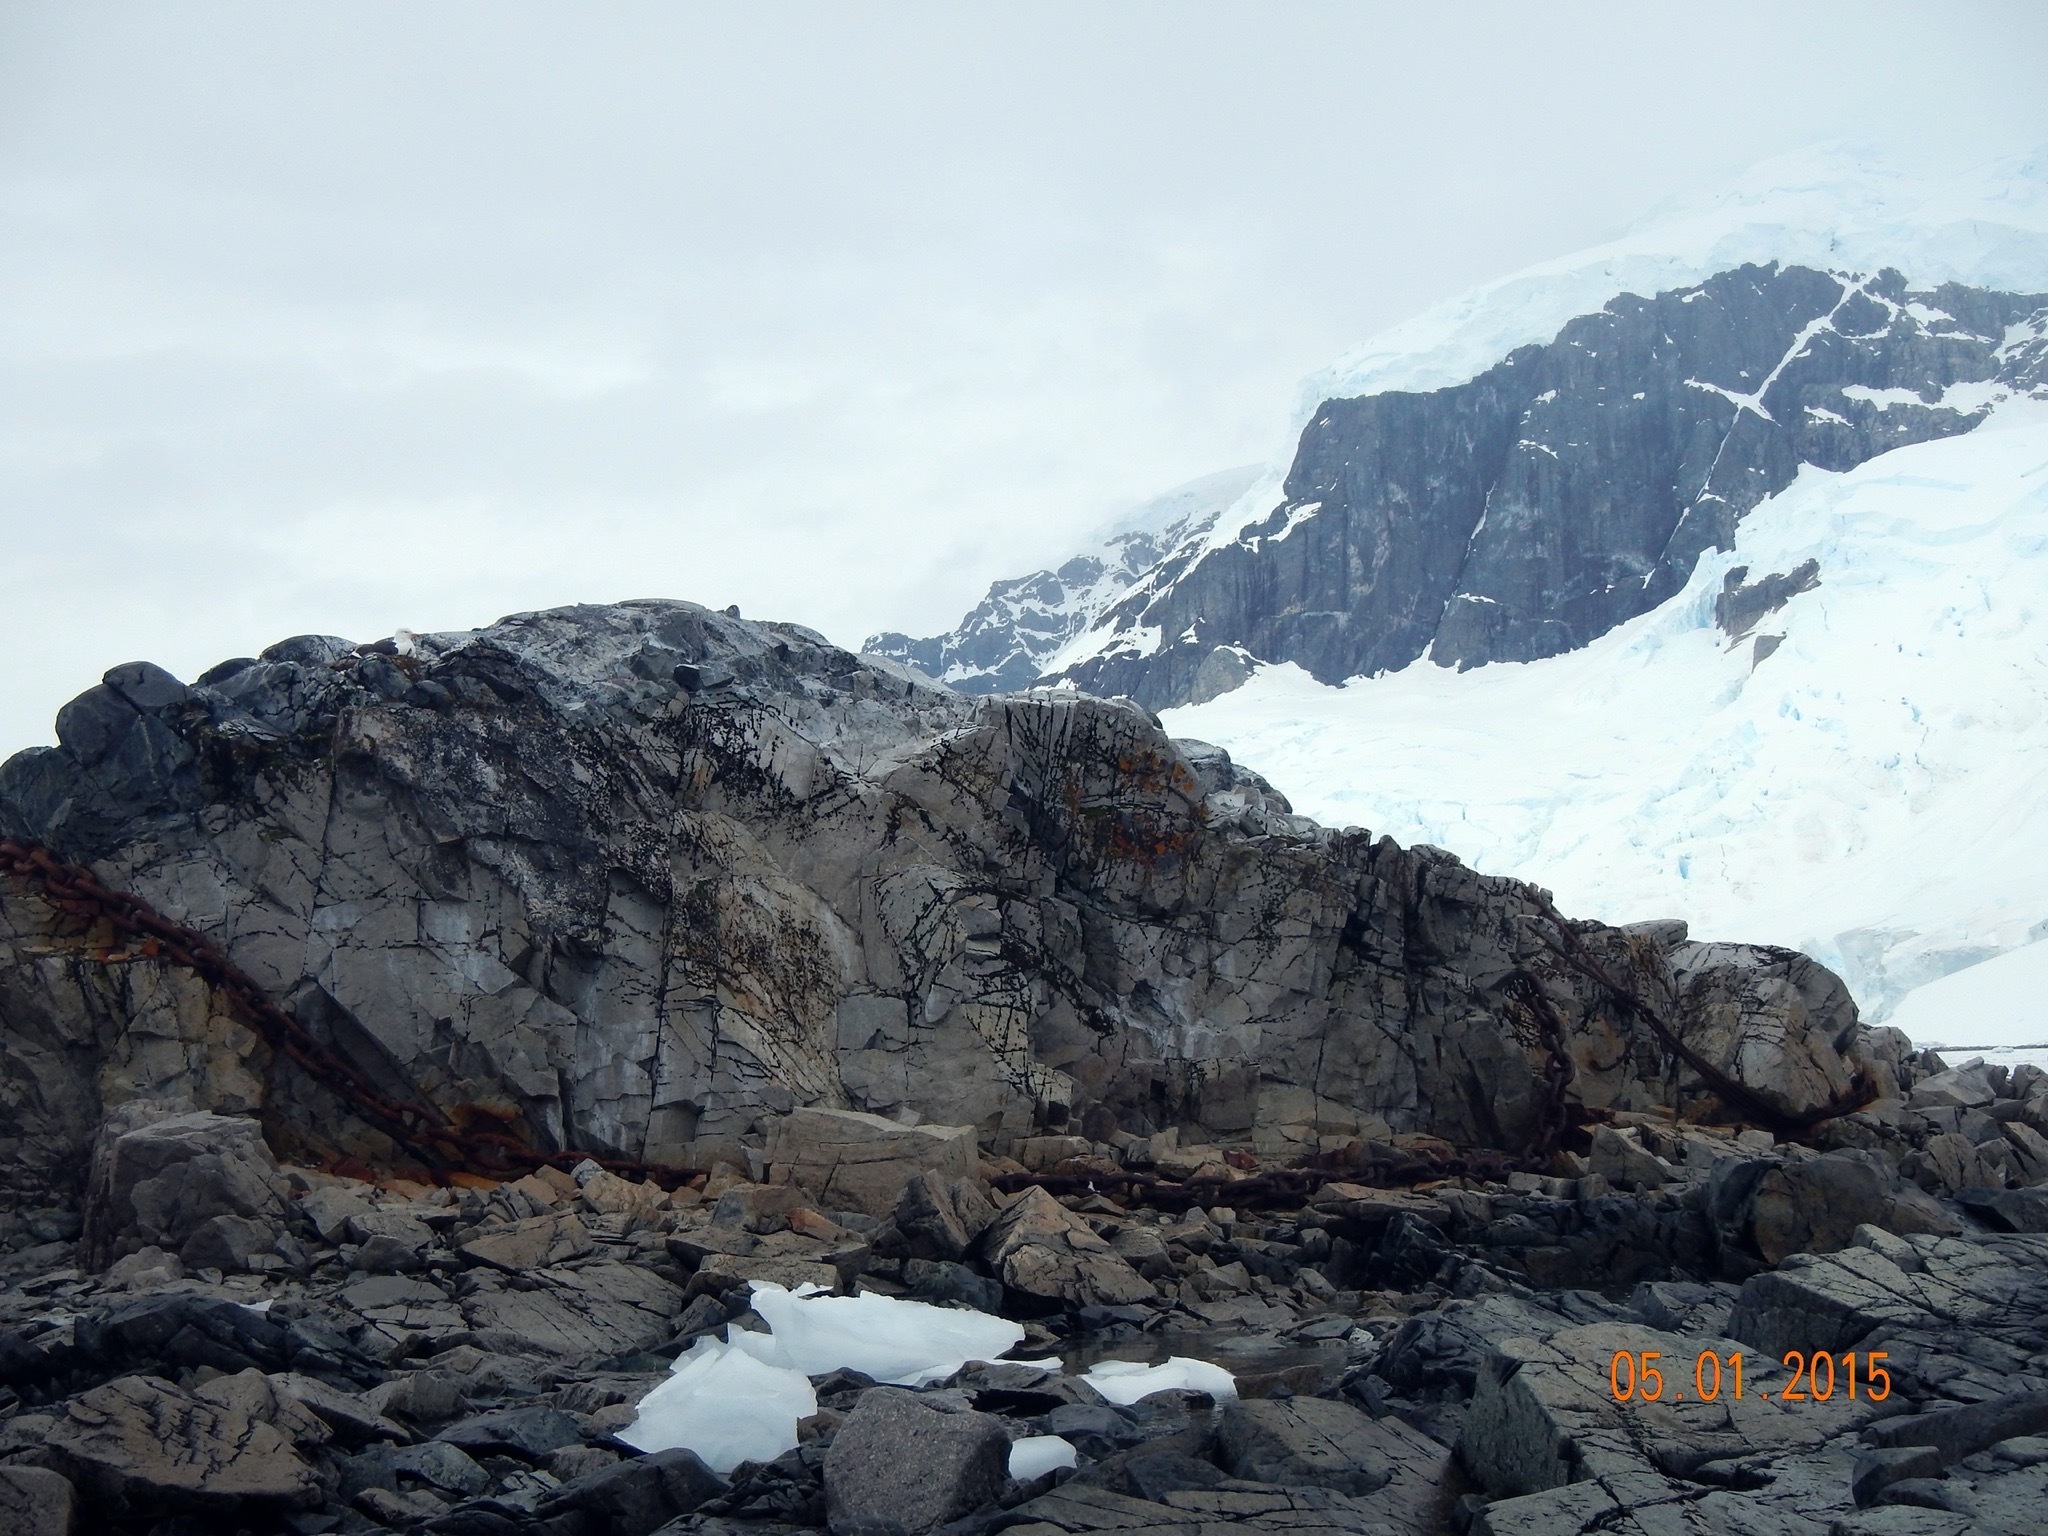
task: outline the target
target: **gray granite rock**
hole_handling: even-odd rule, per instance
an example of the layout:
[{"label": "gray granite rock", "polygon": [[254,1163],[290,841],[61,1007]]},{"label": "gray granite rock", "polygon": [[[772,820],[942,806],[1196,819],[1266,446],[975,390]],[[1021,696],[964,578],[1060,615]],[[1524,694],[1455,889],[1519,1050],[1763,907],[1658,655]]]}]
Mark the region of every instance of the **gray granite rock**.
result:
[{"label": "gray granite rock", "polygon": [[1065,1209],[1041,1188],[1023,1190],[1000,1214],[982,1237],[982,1248],[994,1273],[1008,1291],[1029,1306],[1073,1308],[1152,1301],[1155,1287],[1126,1263],[1084,1220]]},{"label": "gray granite rock", "polygon": [[1231,1404],[1223,1410],[1217,1431],[1220,1464],[1236,1478],[1291,1487],[1314,1486],[1351,1494],[1366,1494],[1388,1485],[1394,1470],[1388,1459],[1374,1454],[1375,1422],[1347,1403],[1308,1397]]},{"label": "gray granite rock", "polygon": [[130,1376],[97,1387],[70,1401],[48,1437],[48,1446],[80,1483],[89,1484],[99,1505],[116,1509],[232,1509],[243,1499],[283,1507],[311,1507],[322,1499],[313,1471],[287,1434],[235,1407],[208,1402],[157,1378]]},{"label": "gray granite rock", "polygon": [[0,1530],[11,1536],[73,1536],[78,1515],[76,1490],[61,1474],[42,1467],[25,1466],[0,1466]]},{"label": "gray granite rock", "polygon": [[[1452,859],[1297,819],[1208,747],[1171,742],[1141,708],[1067,693],[968,700],[790,625],[755,624],[679,602],[523,614],[481,631],[416,638],[410,655],[294,643],[138,718],[150,764],[64,745],[15,757],[0,774],[0,826],[45,839],[215,939],[314,1034],[358,1061],[387,1094],[503,1107],[533,1140],[673,1163],[745,1162],[745,1136],[825,1207],[886,1215],[921,1167],[971,1177],[978,1148],[1103,1117],[1139,1136],[1184,1124],[1195,1142],[1290,1126],[1311,1137],[1426,1132],[1465,1145],[1522,1146],[1545,1118],[1550,1050],[1529,998],[1541,994],[1577,1064],[1570,1095],[1609,1109],[1703,1105],[1711,1090],[1542,942],[1537,892]],[[180,1046],[174,1074],[153,1076],[121,1055],[129,1036],[94,1022],[133,1003],[38,950],[33,899],[8,892],[20,943],[0,942],[0,985],[9,995],[0,1087],[26,1105],[52,1162],[121,1083],[214,1104],[250,1088],[281,1151],[389,1159],[392,1147],[325,1090],[230,1043]],[[1579,941],[1634,995],[1663,1003],[1699,1053],[1789,1112],[1811,1110],[1858,1070],[1853,1007],[1835,979],[1798,956],[1578,924]],[[878,1117],[867,1150],[796,1111]],[[177,983],[160,957],[121,966],[128,990]],[[722,667],[731,683],[685,689],[675,672]],[[44,1039],[61,1042],[68,1077],[47,1072]],[[971,1127],[949,1152],[928,1126]]]},{"label": "gray granite rock", "polygon": [[893,1519],[911,1536],[919,1536],[994,1501],[1006,1483],[1009,1437],[1000,1420],[990,1415],[948,1407],[938,1400],[887,1387],[866,1392],[838,1431],[824,1462],[824,1480],[829,1514],[835,1528],[856,1519]]},{"label": "gray granite rock", "polygon": [[188,1264],[259,1251],[257,1240],[283,1222],[285,1185],[259,1125],[252,1119],[197,1113],[156,1116],[138,1103],[136,1113],[110,1119],[95,1149],[85,1207],[83,1258],[97,1269],[149,1245],[177,1251],[218,1217],[238,1224],[216,1229],[202,1254],[185,1259]]}]

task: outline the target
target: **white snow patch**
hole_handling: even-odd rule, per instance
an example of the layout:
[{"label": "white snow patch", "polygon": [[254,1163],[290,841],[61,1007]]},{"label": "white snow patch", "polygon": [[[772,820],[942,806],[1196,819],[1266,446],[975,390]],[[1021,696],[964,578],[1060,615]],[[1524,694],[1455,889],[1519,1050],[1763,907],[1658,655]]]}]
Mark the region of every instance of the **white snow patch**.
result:
[{"label": "white snow patch", "polygon": [[2011,397],[2011,391],[2004,386],[1993,381],[1959,382],[1948,385],[1938,403],[1938,407],[1966,414],[1974,414],[1992,407]]},{"label": "white snow patch", "polygon": [[[1916,986],[2041,936],[2048,912],[2048,700],[2048,401],[2006,400],[1970,434],[1899,448],[1839,476],[1810,468],[1741,523],[1734,551],[1703,556],[1685,592],[1578,651],[1528,664],[1493,664],[1461,674],[1429,663],[1331,688],[1291,664],[1268,666],[1230,695],[1164,715],[1170,733],[1215,742],[1272,780],[1304,815],[1449,848],[1479,869],[1549,886],[1565,911],[1623,922],[1664,914],[1688,919],[1696,935],[1800,947],[1843,973],[1870,1018],[1881,1021]],[[1752,671],[1752,645],[1729,646],[1711,618],[1725,571],[1786,572],[1813,557],[1822,581],[1771,618],[1784,644]]]},{"label": "white snow patch", "polygon": [[1840,392],[1846,398],[1872,403],[1882,409],[1888,409],[1899,406],[1925,407],[1928,403],[1914,390],[1901,387],[1875,388],[1859,385],[1849,385],[1842,388]]},{"label": "white snow patch", "polygon": [[1082,1378],[1109,1402],[1125,1407],[1157,1392],[1179,1389],[1205,1392],[1218,1401],[1233,1400],[1237,1395],[1234,1375],[1221,1366],[1188,1357],[1172,1356],[1156,1367],[1135,1362],[1107,1360],[1096,1363]]},{"label": "white snow patch", "polygon": [[704,1339],[674,1363],[671,1376],[640,1401],[636,1419],[619,1437],[645,1452],[684,1446],[722,1474],[743,1460],[766,1461],[797,1445],[797,1423],[817,1410],[809,1377],[844,1368],[857,1370],[883,1383],[915,1386],[950,1376],[970,1359],[994,1359],[1023,1340],[1024,1328],[1000,1318],[875,1295],[839,1297],[757,1281],[752,1284],[753,1308],[770,1327],[768,1334],[729,1328],[726,1342]]},{"label": "white snow patch", "polygon": [[1826,271],[1871,273],[1894,266],[1918,287],[1953,281],[2026,293],[2048,290],[2048,152],[1994,162],[1969,173],[1919,181],[1898,171],[1874,154],[1836,147],[1796,153],[1757,165],[1730,192],[1671,204],[1613,242],[1530,268],[1459,296],[1387,331],[1305,382],[1295,420],[1298,429],[1325,400],[1400,390],[1430,390],[1467,382],[1521,346],[1551,341],[1570,319],[1598,311],[1625,291],[1646,295],[1687,286],[1746,263],[1799,264]]},{"label": "white snow patch", "polygon": [[1009,1476],[1020,1483],[1027,1483],[1054,1470],[1077,1466],[1078,1452],[1071,1442],[1057,1435],[1021,1437],[1011,1443],[1008,1464]]},{"label": "white snow patch", "polygon": [[2048,938],[2041,939],[1925,984],[1906,997],[1888,1020],[1919,1042],[1960,1050],[2032,1048],[2048,1049]]},{"label": "white snow patch", "polygon": [[1294,531],[1321,510],[1322,502],[1316,501],[1291,510],[1287,522],[1280,531],[1272,535],[1270,541],[1275,543],[1285,540]]},{"label": "white snow patch", "polygon": [[737,1346],[703,1338],[675,1362],[670,1377],[641,1400],[634,1421],[618,1437],[646,1453],[677,1448],[692,1449],[713,1471],[724,1474],[743,1461],[768,1461],[798,1445],[797,1424],[816,1412],[816,1398],[810,1382],[803,1372],[767,1364]]},{"label": "white snow patch", "polygon": [[885,1384],[916,1386],[950,1376],[971,1359],[996,1360],[1024,1339],[1023,1326],[985,1314],[870,1294],[835,1296],[789,1290],[775,1283],[752,1282],[753,1308],[769,1326],[768,1334],[729,1330],[732,1342],[766,1364],[794,1369],[807,1376],[853,1368]]},{"label": "white snow patch", "polygon": [[1820,421],[1844,425],[1850,425],[1847,419],[1838,413],[1821,407],[1807,406],[1805,409],[1808,416]]}]

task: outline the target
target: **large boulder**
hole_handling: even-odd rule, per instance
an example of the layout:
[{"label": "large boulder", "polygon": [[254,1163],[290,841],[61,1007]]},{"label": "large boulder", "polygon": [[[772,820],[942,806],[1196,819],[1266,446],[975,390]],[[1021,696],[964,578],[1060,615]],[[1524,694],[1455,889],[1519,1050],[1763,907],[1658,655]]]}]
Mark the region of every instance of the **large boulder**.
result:
[{"label": "large boulder", "polygon": [[1798,951],[1755,945],[1687,942],[1674,948],[1668,957],[1676,1000],[1674,1028],[1693,1050],[1779,1113],[1796,1117],[1848,1099],[1856,1085],[1852,1053],[1858,1026],[1857,1009],[1840,977]]},{"label": "large boulder", "polygon": [[77,1495],[70,1482],[60,1474],[42,1467],[0,1465],[0,1532],[7,1536],[73,1536],[77,1514]]},{"label": "large boulder", "polygon": [[[85,1207],[82,1258],[96,1270],[148,1246],[177,1252],[220,1218],[251,1224],[265,1233],[281,1229],[289,1187],[254,1120],[205,1112],[162,1115],[137,1105],[108,1119],[94,1149]],[[232,1239],[217,1229],[207,1235],[202,1262],[228,1241],[248,1242],[247,1229],[232,1229]]]},{"label": "large boulder", "polygon": [[894,1221],[909,1253],[916,1257],[950,1262],[960,1260],[994,1221],[998,1213],[978,1184],[967,1180],[947,1180],[929,1170],[908,1182],[895,1210]]},{"label": "large boulder", "polygon": [[999,1216],[982,1237],[982,1248],[993,1270],[1011,1295],[1028,1307],[1073,1309],[1097,1305],[1122,1305],[1155,1299],[1155,1288],[1086,1223],[1039,1187],[1023,1190]]},{"label": "large boulder", "polygon": [[1920,1189],[1902,1180],[1882,1157],[1868,1152],[1838,1151],[1803,1160],[1725,1158],[1712,1169],[1706,1201],[1723,1241],[1752,1250],[1774,1267],[1794,1253],[1830,1253],[1848,1246],[1862,1225],[1901,1235],[1920,1233],[1955,1235],[1962,1227],[1956,1217]]},{"label": "large boulder", "polygon": [[822,1207],[886,1216],[894,1210],[907,1183],[930,1171],[952,1181],[973,1176],[979,1163],[976,1135],[971,1127],[896,1123],[874,1114],[806,1107],[775,1121],[767,1150],[771,1180],[796,1184]]},{"label": "large boulder", "polygon": [[1009,1436],[1000,1418],[962,1408],[938,1398],[890,1388],[877,1388],[864,1393],[835,1436],[825,1460],[824,1478],[829,1517],[834,1529],[861,1529],[864,1522],[892,1521],[910,1536],[919,1536],[993,1502],[1006,1484]]},{"label": "large boulder", "polygon": [[232,1511],[246,1500],[291,1508],[313,1507],[322,1501],[314,1471],[285,1432],[237,1407],[188,1393],[156,1377],[122,1377],[71,1399],[47,1437],[48,1450],[93,1494],[95,1502],[117,1511],[168,1509]]}]

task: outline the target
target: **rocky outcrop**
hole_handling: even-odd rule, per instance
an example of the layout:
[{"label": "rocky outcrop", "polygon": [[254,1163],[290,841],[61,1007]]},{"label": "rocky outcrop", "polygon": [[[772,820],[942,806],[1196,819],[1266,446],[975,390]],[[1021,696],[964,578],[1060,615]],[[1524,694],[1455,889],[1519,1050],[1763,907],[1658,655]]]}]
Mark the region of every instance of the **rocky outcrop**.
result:
[{"label": "rocky outcrop", "polygon": [[[1854,1088],[1858,1066],[1853,1005],[1829,973],[1785,952],[1687,943],[1675,924],[1628,930],[1554,923],[1539,891],[1468,870],[1448,854],[1308,823],[1217,749],[1170,741],[1139,707],[1058,692],[969,701],[792,626],[749,623],[687,604],[650,602],[519,616],[482,631],[361,647],[303,637],[184,685],[149,667],[123,667],[63,713],[59,747],[20,753],[0,770],[0,830],[49,843],[206,936],[379,1092],[530,1139],[689,1167],[766,1156],[842,1203],[885,1215],[925,1154],[904,1151],[885,1191],[840,1197],[854,1154],[824,1172],[760,1139],[799,1107],[908,1148],[941,1139],[916,1122],[968,1128],[987,1151],[1044,1129],[1137,1135],[1186,1126],[1190,1143],[1258,1135],[1301,1151],[1411,1133],[1518,1150],[1559,1124],[1561,1098],[1600,1111],[1679,1105],[1708,1115],[1731,1077],[1793,1119]],[[207,994],[147,943],[107,949],[14,881],[3,881],[9,926],[0,934],[5,1086],[43,1163],[79,1162],[103,1107],[177,1086],[200,1107],[259,1109],[274,1145],[302,1156],[392,1157],[390,1142],[318,1081],[229,1039]],[[162,1066],[138,1076],[135,1031],[170,1007],[180,1021]],[[1644,1025],[1646,1007],[1687,1052]]]},{"label": "rocky outcrop", "polygon": [[163,1115],[145,1102],[135,1102],[102,1129],[95,1148],[85,1206],[81,1257],[96,1270],[150,1246],[169,1251],[198,1247],[188,1260],[195,1268],[238,1239],[251,1239],[255,1251],[269,1248],[272,1229],[282,1223],[286,1185],[255,1120],[201,1113]]},{"label": "rocky outcrop", "polygon": [[[2048,1188],[1984,1157],[2011,1185],[1934,1194],[1900,1173],[1933,1142],[2048,1116],[2048,1074],[1883,1058],[1893,1096],[1807,1133],[1836,1150],[1635,1110],[1569,1132],[1546,1173],[1468,1174],[1395,1189],[1329,1180],[1304,1203],[1243,1144],[1179,1146],[1176,1136],[1041,1136],[1022,1145],[1041,1171],[993,1156],[966,1178],[916,1171],[888,1216],[816,1205],[801,1184],[754,1182],[729,1163],[671,1190],[582,1167],[438,1188],[275,1166],[286,1196],[251,1221],[273,1235],[273,1264],[192,1269],[152,1246],[91,1274],[66,1240],[0,1277],[0,1512],[70,1508],[76,1530],[151,1528],[160,1521],[546,1536],[653,1530],[691,1514],[707,1532],[981,1530],[1358,1533],[1677,1531],[1897,1532],[1915,1511],[1963,1512],[1986,1532],[2031,1532],[2048,1483],[2047,1236],[2002,1230]],[[752,1280],[882,1296],[912,1294],[1019,1315],[1017,1361],[974,1361],[919,1389],[878,1386],[855,1370],[818,1368],[792,1450],[716,1475],[686,1451],[643,1455],[622,1436],[680,1353],[705,1340],[759,1338],[768,1304]],[[251,1143],[253,1121],[128,1113],[115,1117],[101,1146],[169,1125],[187,1168]],[[1856,1356],[1859,1393],[1784,1402],[1789,1350]],[[1168,1348],[1228,1365],[1237,1398],[1213,1369],[1127,1404],[1125,1383]],[[1662,1361],[1665,1397],[1617,1401],[1610,1374],[1617,1350]],[[1360,1178],[1426,1164],[1427,1138],[1350,1149]],[[1723,1361],[1722,1395],[1702,1402],[1693,1369],[1704,1351]],[[1064,1369],[1060,1356],[1127,1362],[1095,1378]]]},{"label": "rocky outcrop", "polygon": [[887,631],[867,638],[862,650],[913,667],[965,694],[982,695],[1030,688],[1044,673],[1063,646],[1093,625],[1103,613],[1184,540],[1207,530],[1221,513],[1253,486],[1261,471],[1252,467],[1218,472],[1164,494],[1125,519],[1094,547],[1049,569],[993,582],[983,600],[947,634],[923,638]]},{"label": "rocky outcrop", "polygon": [[[1060,674],[1092,692],[1129,695],[1160,709],[1215,687],[1213,657],[1296,663],[1326,682],[1400,668],[1425,655],[1446,667],[1538,658],[1574,649],[1681,590],[1703,551],[1730,547],[1735,525],[1807,465],[1840,472],[1894,447],[1971,430],[1986,413],[1987,383],[2022,393],[2040,384],[2044,298],[1949,286],[1917,293],[1895,271],[1855,277],[1777,265],[1741,267],[1654,297],[1627,294],[1457,386],[1323,401],[1304,430],[1271,514],[1228,541],[1190,539],[1138,582],[1078,646],[1091,654]],[[1735,634],[1813,579],[1788,571],[1731,594],[1722,616]]]}]

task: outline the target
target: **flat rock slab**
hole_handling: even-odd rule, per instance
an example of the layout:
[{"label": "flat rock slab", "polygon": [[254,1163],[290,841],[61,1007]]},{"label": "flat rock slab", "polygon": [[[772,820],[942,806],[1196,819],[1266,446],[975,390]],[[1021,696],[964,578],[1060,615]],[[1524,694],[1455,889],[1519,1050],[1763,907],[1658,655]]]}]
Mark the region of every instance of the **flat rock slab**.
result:
[{"label": "flat rock slab", "polygon": [[1369,1493],[1390,1483],[1393,1469],[1372,1453],[1368,1432],[1374,1421],[1346,1403],[1311,1397],[1235,1403],[1224,1409],[1218,1433],[1219,1456],[1224,1468],[1238,1478],[1290,1487],[1315,1486],[1353,1494]]},{"label": "flat rock slab", "polygon": [[318,1379],[299,1373],[273,1374],[268,1380],[276,1393],[295,1402],[322,1420],[332,1432],[351,1444],[383,1439],[403,1445],[413,1438],[406,1429],[379,1413],[361,1398]]},{"label": "flat rock slab", "polygon": [[157,1378],[130,1375],[72,1398],[47,1439],[48,1446],[111,1503],[142,1507],[218,1507],[242,1500],[269,1501],[292,1507],[312,1507],[322,1500],[313,1472],[284,1433],[233,1408],[203,1400]]},{"label": "flat rock slab", "polygon": [[738,1255],[720,1253],[707,1256],[697,1267],[691,1278],[688,1292],[692,1297],[707,1294],[722,1295],[757,1280],[793,1289],[807,1285],[819,1286],[828,1291],[840,1290],[844,1277],[839,1269],[827,1263],[799,1258],[764,1254]]},{"label": "flat rock slab", "polygon": [[563,1263],[595,1251],[595,1242],[577,1215],[569,1211],[533,1217],[481,1233],[461,1245],[457,1250],[464,1261],[519,1275],[552,1264]]},{"label": "flat rock slab", "polygon": [[398,1358],[422,1342],[431,1343],[466,1332],[469,1324],[452,1297],[428,1281],[404,1277],[379,1275],[351,1283],[341,1293],[341,1301],[364,1320],[366,1327],[359,1342],[366,1351],[385,1359]]},{"label": "flat rock slab", "polygon": [[1357,1507],[1385,1530],[1427,1536],[1446,1528],[1461,1479],[1454,1466],[1451,1449],[1395,1417],[1373,1419],[1344,1402],[1312,1397],[1239,1403],[1224,1409],[1218,1433],[1219,1460],[1237,1478],[1295,1489],[1318,1486],[1353,1496]]},{"label": "flat rock slab", "polygon": [[489,1346],[541,1354],[563,1361],[611,1358],[643,1351],[665,1341],[685,1299],[683,1290],[646,1268],[615,1261],[595,1261],[578,1266],[541,1269],[528,1277],[532,1288],[516,1289],[486,1281],[461,1304],[468,1326]]},{"label": "flat rock slab", "polygon": [[[1734,1399],[1731,1379],[1725,1380],[1716,1401],[1701,1401],[1693,1375],[1700,1353],[1711,1350],[1722,1360],[1743,1347],[1731,1340],[1674,1335],[1629,1323],[1599,1323],[1561,1329],[1544,1339],[1504,1338],[1482,1368],[1459,1438],[1459,1458],[1494,1496],[1526,1495],[1594,1479],[1610,1480],[1654,1472],[1688,1476],[1705,1463],[1779,1458],[1812,1451],[1881,1413],[1881,1407],[1840,1394],[1830,1401],[1785,1405],[1764,1390],[1768,1379],[1782,1382],[1784,1372],[1751,1353],[1744,1399]],[[1660,1401],[1616,1401],[1609,1372],[1616,1353],[1653,1354],[1664,1381]]]},{"label": "flat rock slab", "polygon": [[1776,1358],[1789,1350],[1846,1350],[1877,1330],[1958,1327],[1991,1333],[2048,1310],[2048,1235],[2015,1235],[1976,1240],[1916,1235],[1894,1239],[1885,1251],[1859,1244],[1828,1255],[1793,1255],[1777,1270],[1751,1277],[1743,1286],[1729,1324],[1729,1335]]},{"label": "flat rock slab", "polygon": [[1323,1488],[1282,1489],[1237,1483],[1219,1487],[1168,1492],[1156,1502],[1120,1494],[1105,1488],[1069,1483],[1017,1507],[1007,1536],[1088,1536],[1099,1531],[1149,1536],[1234,1536],[1245,1531],[1285,1533],[1289,1536],[1411,1536],[1415,1529],[1375,1505],[1372,1496],[1361,1499]]}]

